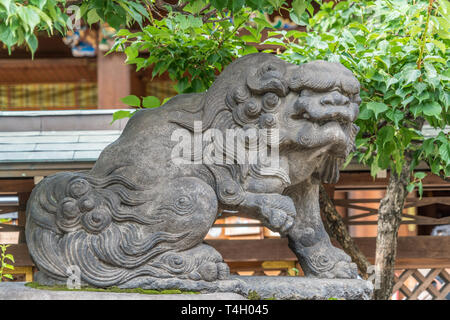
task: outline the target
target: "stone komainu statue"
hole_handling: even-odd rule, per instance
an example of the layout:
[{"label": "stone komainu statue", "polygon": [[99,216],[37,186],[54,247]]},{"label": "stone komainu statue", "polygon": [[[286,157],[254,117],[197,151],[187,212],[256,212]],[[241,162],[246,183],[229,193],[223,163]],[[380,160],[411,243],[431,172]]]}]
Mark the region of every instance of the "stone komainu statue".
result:
[{"label": "stone komainu statue", "polygon": [[[120,138],[105,149],[90,172],[64,172],[47,177],[35,187],[28,203],[26,237],[31,256],[40,271],[37,280],[42,283],[65,282],[68,276],[67,268],[74,265],[80,267],[82,283],[100,287],[112,286],[157,288],[168,287],[199,288],[198,284],[218,283],[229,278],[229,269],[218,252],[202,241],[218,216],[224,211],[236,211],[243,216],[258,219],[267,227],[288,237],[290,247],[295,253],[306,275],[321,278],[356,278],[356,266],[344,252],[332,246],[320,218],[318,191],[320,182],[333,183],[337,181],[341,164],[354,147],[354,138],[359,128],[352,122],[357,118],[360,99],[358,82],[349,70],[337,63],[315,61],[298,66],[287,63],[270,54],[252,54],[236,60],[225,69],[206,93],[177,95],[160,108],[139,111],[130,119]],[[173,132],[181,129],[194,136],[194,121],[201,121],[201,132],[212,128],[224,132],[228,129],[241,129],[245,132],[252,128],[278,130],[279,167],[271,167],[261,161],[249,164],[235,162],[220,164],[197,161],[195,165],[171,161],[174,148],[179,142],[171,139]]]}]

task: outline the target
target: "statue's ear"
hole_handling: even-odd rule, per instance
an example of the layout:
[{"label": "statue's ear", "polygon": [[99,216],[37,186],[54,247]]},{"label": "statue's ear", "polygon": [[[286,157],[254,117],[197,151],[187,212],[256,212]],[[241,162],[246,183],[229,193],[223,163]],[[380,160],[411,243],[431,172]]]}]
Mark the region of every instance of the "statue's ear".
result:
[{"label": "statue's ear", "polygon": [[271,61],[271,62],[266,63],[250,72],[247,78],[247,85],[253,93],[261,95],[267,92],[272,92],[276,94],[281,97],[283,97],[287,95],[289,91],[289,88],[284,76],[286,70],[284,65],[279,63],[275,63]]}]

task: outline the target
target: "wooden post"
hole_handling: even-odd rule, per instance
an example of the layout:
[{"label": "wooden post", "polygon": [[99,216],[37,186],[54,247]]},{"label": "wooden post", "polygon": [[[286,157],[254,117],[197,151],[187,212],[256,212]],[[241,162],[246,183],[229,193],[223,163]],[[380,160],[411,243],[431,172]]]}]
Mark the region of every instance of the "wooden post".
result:
[{"label": "wooden post", "polygon": [[130,66],[125,64],[126,55],[119,53],[114,53],[104,56],[103,53],[99,53],[97,57],[97,70],[98,92],[98,109],[105,109],[128,108],[128,106],[121,102],[121,98],[131,94],[131,73]]},{"label": "wooden post", "polygon": [[36,185],[45,178],[43,177],[45,176],[34,176],[34,184]]},{"label": "wooden post", "polygon": [[355,243],[349,234],[346,226],[340,214],[336,210],[334,204],[330,198],[330,193],[334,194],[334,188],[327,191],[325,187],[321,183],[319,191],[319,199],[320,207],[324,217],[324,226],[328,233],[339,242],[343,249],[352,259],[352,261],[356,263],[362,275],[366,280],[368,276],[367,269],[370,264],[365,256]]},{"label": "wooden post", "polygon": [[27,202],[29,198],[31,193],[27,192],[21,192],[23,193],[18,193],[19,204],[18,209],[18,225],[21,226],[25,226],[26,220],[26,208]]}]

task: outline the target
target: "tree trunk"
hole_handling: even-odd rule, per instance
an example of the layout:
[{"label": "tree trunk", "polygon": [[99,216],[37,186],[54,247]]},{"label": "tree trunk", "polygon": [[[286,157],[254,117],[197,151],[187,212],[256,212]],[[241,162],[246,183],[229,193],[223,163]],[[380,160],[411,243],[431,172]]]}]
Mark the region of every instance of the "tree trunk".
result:
[{"label": "tree trunk", "polygon": [[367,279],[368,277],[367,270],[370,264],[367,259],[354,242],[347,230],[347,228],[340,214],[337,212],[333,203],[329,197],[323,185],[321,183],[319,191],[320,199],[319,197],[320,206],[324,216],[324,225],[329,235],[336,239],[342,247],[343,250],[351,257],[353,262],[357,264],[359,270],[363,278]]},{"label": "tree trunk", "polygon": [[375,283],[374,300],[387,300],[391,298],[394,284],[394,269],[396,256],[398,231],[402,218],[402,213],[406,197],[408,193],[406,188],[410,180],[410,169],[412,160],[410,155],[405,154],[405,164],[399,176],[392,169],[391,172],[389,182],[384,198],[381,200],[379,209],[376,246],[375,269]]}]

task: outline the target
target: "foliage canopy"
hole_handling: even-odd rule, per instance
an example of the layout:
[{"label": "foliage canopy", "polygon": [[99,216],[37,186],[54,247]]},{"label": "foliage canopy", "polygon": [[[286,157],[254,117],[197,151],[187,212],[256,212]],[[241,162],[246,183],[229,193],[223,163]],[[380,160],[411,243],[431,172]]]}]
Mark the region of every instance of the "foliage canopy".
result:
[{"label": "foliage canopy", "polygon": [[[275,45],[274,51],[283,59],[298,64],[317,59],[340,62],[354,72],[361,84],[361,110],[357,123],[361,129],[356,141],[358,149],[353,155],[361,162],[369,165],[374,176],[382,169],[391,169],[399,174],[408,156],[412,157],[412,170],[421,161],[425,161],[434,173],[447,179],[450,175],[450,150],[449,133],[443,129],[450,123],[449,63],[450,19],[450,3],[445,0],[418,0],[413,2],[404,0],[344,1],[338,3],[317,1],[321,7],[316,11],[309,0],[294,0],[291,7],[284,0],[205,0],[183,1],[173,4],[158,0],[129,1],[125,0],[98,1],[32,0],[28,1],[0,0],[0,40],[10,49],[18,45],[27,44],[33,54],[37,47],[36,32],[44,30],[51,34],[56,30],[62,34],[73,26],[67,10],[72,8],[72,17],[84,19],[89,24],[105,21],[118,30],[113,51],[122,51],[127,55],[126,63],[136,65],[136,70],[152,67],[153,77],[167,72],[170,78],[176,82],[176,90],[180,93],[204,91],[210,86],[219,71],[237,57],[257,51],[253,45],[259,43]],[[267,17],[275,11],[288,13],[292,21],[307,28],[307,33],[298,29],[276,30]],[[154,97],[124,97],[124,102],[135,107],[157,107],[161,103]],[[436,137],[425,138],[420,130],[425,121],[440,131]],[[421,192],[421,181],[426,174],[417,171],[408,188],[412,190],[417,185]],[[115,119],[130,116],[132,112],[123,111],[116,114]]]}]

